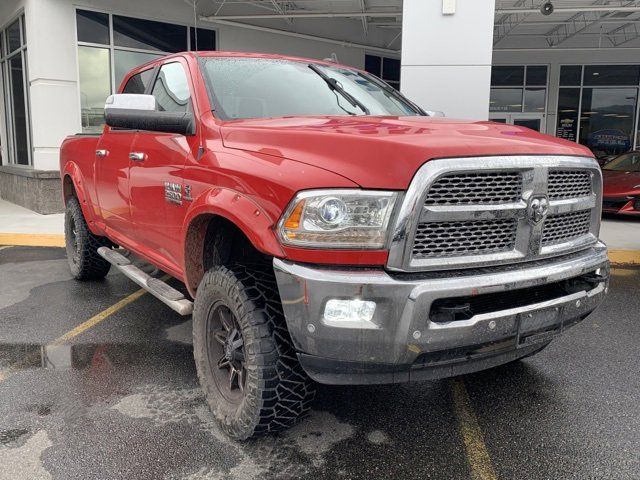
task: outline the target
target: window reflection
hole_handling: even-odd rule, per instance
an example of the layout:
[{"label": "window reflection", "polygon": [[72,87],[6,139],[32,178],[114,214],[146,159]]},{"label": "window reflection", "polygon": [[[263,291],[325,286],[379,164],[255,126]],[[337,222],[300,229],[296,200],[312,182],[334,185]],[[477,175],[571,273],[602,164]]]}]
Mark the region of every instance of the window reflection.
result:
[{"label": "window reflection", "polygon": [[525,88],[524,112],[536,112],[545,113],[546,88]]},{"label": "window reflection", "polygon": [[116,89],[120,85],[125,75],[134,68],[147,62],[164,56],[161,54],[156,54],[118,50],[114,50],[114,57],[115,83]]},{"label": "window reflection", "polygon": [[582,96],[582,105],[580,129],[580,142],[590,148],[597,157],[623,153],[632,147],[633,139],[637,92],[637,88],[584,88]]},{"label": "window reflection", "polygon": [[9,60],[10,70],[10,77],[12,100],[15,143],[16,153],[15,162],[22,165],[29,165],[29,146],[25,100],[24,81],[24,74],[22,62],[22,54],[20,53]]},{"label": "window reflection", "polygon": [[190,94],[187,78],[183,66],[179,63],[170,63],[162,66],[159,74],[154,86],[152,93],[156,100],[157,109],[161,111],[180,112],[185,112],[190,110],[190,104],[189,100]]},{"label": "window reflection", "polygon": [[523,88],[492,88],[490,96],[490,112],[522,112],[522,102]]},{"label": "window reflection", "polygon": [[110,82],[110,69],[109,50],[105,48],[101,48],[82,46],[78,46],[78,52],[79,72],[81,103],[81,114],[82,128],[83,132],[97,132],[101,131],[104,120],[104,106],[106,98],[110,95],[111,91]]},{"label": "window reflection", "polygon": [[187,27],[178,25],[115,15],[113,17],[113,26],[114,44],[118,46],[152,50],[157,50],[167,52],[177,52],[187,50]]}]

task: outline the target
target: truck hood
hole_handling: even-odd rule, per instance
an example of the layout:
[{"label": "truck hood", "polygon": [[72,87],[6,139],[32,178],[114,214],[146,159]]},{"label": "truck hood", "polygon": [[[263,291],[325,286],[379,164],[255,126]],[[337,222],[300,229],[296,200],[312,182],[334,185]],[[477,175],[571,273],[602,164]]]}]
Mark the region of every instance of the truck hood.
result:
[{"label": "truck hood", "polygon": [[223,143],[226,147],[282,157],[323,168],[346,177],[364,188],[406,189],[417,169],[428,160],[436,158],[528,154],[551,155],[551,154],[592,156],[589,150],[575,143],[540,134],[532,130],[498,123],[454,120],[434,117],[379,117],[355,116],[313,117],[305,116],[242,120],[226,122],[221,127]]},{"label": "truck hood", "polygon": [[623,196],[637,194],[640,192],[640,173],[636,172],[629,172],[608,170],[604,169],[603,172],[603,179],[604,183],[603,188],[603,196]]}]

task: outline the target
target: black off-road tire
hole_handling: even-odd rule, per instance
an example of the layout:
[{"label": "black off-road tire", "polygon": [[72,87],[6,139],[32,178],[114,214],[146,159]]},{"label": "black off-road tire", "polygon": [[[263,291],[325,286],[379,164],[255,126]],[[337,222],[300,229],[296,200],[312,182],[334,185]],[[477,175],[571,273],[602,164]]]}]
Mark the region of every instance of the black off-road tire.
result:
[{"label": "black off-road tire", "polygon": [[[244,266],[215,266],[205,274],[198,288],[193,313],[193,331],[194,353],[199,380],[211,410],[223,430],[233,439],[242,440],[289,428],[308,413],[315,394],[315,385],[299,364],[285,321],[272,267],[268,264]],[[219,358],[212,357],[214,350],[219,356],[215,342],[212,347],[210,339],[216,324],[215,313],[221,309],[233,318],[242,336],[243,344],[243,390],[238,387],[232,392],[234,384],[228,385],[220,379]]]},{"label": "black off-road tire", "polygon": [[74,278],[80,281],[101,279],[105,277],[109,271],[111,264],[101,257],[97,251],[99,247],[113,245],[107,238],[94,235],[89,230],[78,201],[74,196],[66,201],[65,220],[65,241],[68,261],[71,272]]}]

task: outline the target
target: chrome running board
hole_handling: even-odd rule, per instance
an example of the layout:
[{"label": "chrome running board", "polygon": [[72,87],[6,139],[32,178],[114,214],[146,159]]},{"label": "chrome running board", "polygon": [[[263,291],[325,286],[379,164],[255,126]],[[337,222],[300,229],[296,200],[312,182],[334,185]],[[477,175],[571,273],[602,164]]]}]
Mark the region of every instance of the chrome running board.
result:
[{"label": "chrome running board", "polygon": [[108,247],[103,246],[98,249],[99,255],[109,262],[126,276],[179,314],[184,316],[192,314],[193,308],[193,302],[186,298],[183,293],[175,289],[160,279],[150,276],[132,263],[129,259],[118,252]]}]

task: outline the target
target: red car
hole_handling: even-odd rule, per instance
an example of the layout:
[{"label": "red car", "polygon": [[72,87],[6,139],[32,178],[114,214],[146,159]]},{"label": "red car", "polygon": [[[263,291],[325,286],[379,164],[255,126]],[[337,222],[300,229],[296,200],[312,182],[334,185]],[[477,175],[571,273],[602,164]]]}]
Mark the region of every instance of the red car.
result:
[{"label": "red car", "polygon": [[603,213],[608,213],[626,215],[635,215],[640,217],[640,151],[633,151],[621,155],[607,164],[602,168],[603,172]]}]

